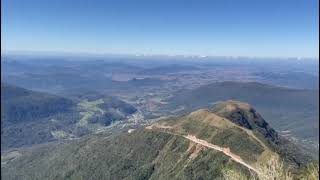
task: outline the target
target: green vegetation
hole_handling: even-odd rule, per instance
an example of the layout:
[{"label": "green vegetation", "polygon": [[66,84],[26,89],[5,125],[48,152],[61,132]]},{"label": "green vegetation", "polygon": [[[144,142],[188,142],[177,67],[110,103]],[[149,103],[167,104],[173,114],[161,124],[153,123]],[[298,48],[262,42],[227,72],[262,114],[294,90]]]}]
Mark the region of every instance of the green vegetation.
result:
[{"label": "green vegetation", "polygon": [[[71,100],[57,96],[44,93],[36,92],[13,86],[5,84],[1,84],[1,149],[43,143],[52,141],[56,138],[51,134],[51,131],[55,131],[58,127],[61,130],[68,131],[68,127],[64,126],[60,126],[63,124],[68,125],[78,118],[74,112],[73,103]],[[57,119],[57,121],[50,121],[50,119]]]},{"label": "green vegetation", "polygon": [[184,135],[189,133],[194,135],[201,139],[207,140],[209,142],[213,144],[219,145],[223,147],[229,147],[232,152],[236,152],[245,160],[249,162],[253,162],[257,160],[257,158],[264,150],[264,149],[257,140],[249,136],[245,131],[241,129],[236,127],[232,127],[227,129],[223,129],[198,121],[187,120],[181,125],[184,130]]},{"label": "green vegetation", "polygon": [[213,150],[206,150],[199,152],[195,159],[191,160],[189,155],[193,153],[194,148],[188,151],[191,142],[186,139],[165,133],[140,129],[128,134],[124,134],[111,138],[106,138],[101,135],[92,136],[67,144],[62,144],[51,146],[47,146],[28,152],[24,152],[23,156],[2,167],[2,179],[15,179],[23,177],[23,179],[77,179],[161,179],[197,179],[201,177],[204,179],[218,178],[223,176],[221,172],[224,168],[235,168],[240,170],[244,173],[248,173],[245,168],[234,162],[229,160],[226,156]]},{"label": "green vegetation", "polygon": [[64,131],[62,131],[56,130],[58,131],[53,131],[51,132],[52,136],[53,136],[57,139],[66,139],[74,137],[73,135],[68,133]]},{"label": "green vegetation", "polygon": [[[258,131],[258,126],[252,126],[254,131],[236,124],[231,120],[217,115],[207,110],[199,110],[184,116],[162,120],[144,128],[137,129],[130,133],[123,133],[116,135],[99,134],[86,136],[80,139],[64,143],[55,143],[17,152],[18,156],[6,158],[6,162],[2,166],[2,179],[30,179],[34,180],[41,179],[164,179],[223,179],[227,177],[231,179],[237,176],[241,179],[252,179],[269,180],[270,178],[278,180],[282,179],[291,180],[293,176],[297,177],[303,173],[298,171],[297,166],[292,166],[293,169],[288,169],[288,163],[283,161],[269,144],[271,140],[266,138],[262,132]],[[184,135],[193,135],[212,144],[225,148],[222,151],[185,138]],[[240,163],[237,158],[245,162],[256,169],[253,173],[244,163]],[[229,149],[236,156],[230,156],[224,150]],[[96,108],[96,103],[91,104],[85,107]],[[290,163],[297,163],[294,158]],[[61,131],[58,135],[64,135]],[[245,117],[252,117],[247,114]]]},{"label": "green vegetation", "polygon": [[[299,166],[307,163],[313,158],[307,154],[300,148],[288,140],[278,135],[278,133],[272,128],[270,126],[255,109],[248,104],[235,101],[226,101],[216,104],[211,110],[211,111],[230,120],[236,124],[251,130],[254,135],[255,136],[269,148],[275,151],[281,155],[285,162],[290,164],[293,166]],[[256,146],[248,146],[253,148]]]},{"label": "green vegetation", "polygon": [[297,89],[293,89],[274,86],[259,83],[249,82],[251,83],[231,82],[222,82],[202,86],[192,90],[182,90],[173,95],[168,101],[166,109],[173,110],[183,106],[184,108],[183,113],[189,112],[200,108],[211,107],[212,103],[216,103],[220,101],[230,100],[230,99],[249,103],[255,107],[259,112],[277,131],[290,130],[290,134],[300,139],[307,139],[316,143],[318,143],[319,139],[318,133],[319,129],[319,90]]},{"label": "green vegetation", "polygon": [[101,99],[97,99],[99,100],[92,101],[88,102],[90,101],[85,100],[79,103],[78,106],[80,106],[80,109],[85,111],[80,112],[80,114],[82,117],[79,121],[77,125],[82,126],[84,126],[88,124],[88,120],[93,116],[96,114],[101,115],[102,115],[106,112],[97,106],[97,105],[102,104],[105,102]]},{"label": "green vegetation", "polygon": [[104,112],[104,110],[98,107],[97,106],[104,103],[103,99],[97,99],[99,100],[89,101],[85,100],[79,103],[78,105],[82,108],[89,111],[100,112],[102,115]]},{"label": "green vegetation", "polygon": [[97,130],[102,129],[114,122],[127,119],[125,118],[130,115],[136,111],[134,107],[114,97],[105,96],[99,97],[101,98],[86,96],[77,105],[76,101],[53,95],[29,90],[1,83],[1,149],[29,146],[36,144],[46,143],[60,139],[68,139],[81,136]]},{"label": "green vegetation", "polygon": [[1,108],[2,106],[1,113],[1,121],[6,124],[13,123],[19,123],[29,121],[34,121],[35,119],[39,119],[47,117],[59,113],[64,113],[70,111],[73,104],[71,100],[53,95],[31,91],[13,86],[5,84],[1,84]]},{"label": "green vegetation", "polygon": [[[194,135],[198,138],[208,141],[210,143],[224,147],[230,147],[231,152],[235,152],[242,157],[243,161],[244,160],[252,163],[258,160],[257,159],[264,151],[267,146],[258,138],[265,139],[266,137],[260,133],[260,137],[248,130],[247,131],[236,125],[232,123],[227,119],[217,116],[212,113],[208,111],[203,110],[199,110],[189,115],[180,117],[173,120],[171,119],[158,122],[161,124],[169,125],[174,127],[173,131],[178,132],[184,135],[190,134]],[[249,121],[247,118],[243,121]]]},{"label": "green vegetation", "polygon": [[319,178],[319,162],[312,162],[308,164],[305,167],[301,168],[301,169],[300,173],[299,178],[303,180],[318,180]]},{"label": "green vegetation", "polygon": [[[245,175],[241,172],[231,169],[227,169],[223,171],[224,177],[225,179],[230,180],[293,180],[294,176],[288,171],[288,168],[284,167],[283,163],[278,157],[272,156],[266,163],[262,165],[258,166],[259,173],[251,173],[249,177]],[[309,179],[312,180],[314,179]]]},{"label": "green vegetation", "polygon": [[219,145],[223,147],[229,147],[233,153],[234,152],[235,152],[242,157],[242,159],[252,163],[253,162],[257,161],[257,158],[261,155],[264,150],[264,149],[260,144],[260,143],[255,140],[242,130],[238,128],[231,128],[219,132],[212,138],[210,142]]}]

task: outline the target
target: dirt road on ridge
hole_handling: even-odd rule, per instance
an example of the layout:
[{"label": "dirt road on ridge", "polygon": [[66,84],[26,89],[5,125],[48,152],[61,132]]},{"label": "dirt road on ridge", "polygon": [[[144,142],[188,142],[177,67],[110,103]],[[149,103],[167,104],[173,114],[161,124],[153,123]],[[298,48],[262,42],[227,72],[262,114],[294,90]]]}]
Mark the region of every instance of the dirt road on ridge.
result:
[{"label": "dirt road on ridge", "polygon": [[188,136],[182,136],[189,140],[195,143],[200,144],[211,149],[214,149],[218,151],[222,152],[233,160],[245,166],[249,169],[259,174],[259,172],[253,167],[242,160],[240,156],[237,155],[232,153],[229,148],[224,148],[207,142],[207,141],[201,139],[195,138],[197,137],[190,135],[186,135]]}]

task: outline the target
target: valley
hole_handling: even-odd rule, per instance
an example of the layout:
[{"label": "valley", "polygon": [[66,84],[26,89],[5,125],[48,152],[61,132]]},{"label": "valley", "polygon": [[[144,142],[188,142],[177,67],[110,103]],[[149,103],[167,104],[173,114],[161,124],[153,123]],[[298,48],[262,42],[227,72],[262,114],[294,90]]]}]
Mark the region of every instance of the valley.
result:
[{"label": "valley", "polygon": [[[223,178],[233,173],[248,178],[262,178],[266,172],[264,162],[277,163],[284,162],[279,169],[294,168],[289,171],[294,177],[319,158],[318,153],[319,147],[319,105],[317,84],[314,80],[317,76],[309,73],[310,65],[301,66],[293,62],[289,65],[298,68],[292,71],[283,66],[276,68],[269,62],[252,65],[246,61],[238,62],[236,67],[232,61],[183,61],[169,62],[155,61],[152,65],[142,61],[120,60],[116,63],[108,60],[94,61],[76,61],[59,59],[55,61],[26,60],[2,60],[2,96],[1,103],[4,108],[1,115],[2,169],[6,172],[5,179],[16,179],[23,173],[25,179],[43,179],[88,178],[88,170],[96,167],[94,180],[103,177],[110,179],[144,179],[194,179],[198,177]],[[291,77],[297,71],[303,71],[302,76],[295,82],[295,76]],[[43,173],[35,174],[40,167],[47,167]],[[48,161],[47,157],[53,157],[52,163]],[[27,168],[30,164],[36,163],[31,169]],[[207,170],[202,172],[196,165]],[[258,73],[262,70],[267,73]],[[285,75],[281,72],[290,72]]]},{"label": "valley", "polygon": [[206,0],[202,1],[190,0],[139,0],[1,0],[1,180],[319,180],[319,19],[319,0],[296,1],[284,0]]}]

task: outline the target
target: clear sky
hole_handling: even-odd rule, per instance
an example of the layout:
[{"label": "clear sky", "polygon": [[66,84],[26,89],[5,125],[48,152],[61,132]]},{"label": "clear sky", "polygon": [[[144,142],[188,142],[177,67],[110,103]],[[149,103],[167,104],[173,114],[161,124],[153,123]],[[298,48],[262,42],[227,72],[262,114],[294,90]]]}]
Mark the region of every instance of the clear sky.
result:
[{"label": "clear sky", "polygon": [[67,52],[132,54],[203,55],[232,56],[259,56],[282,57],[318,57],[319,39],[319,0],[313,0],[171,0],[48,0],[1,0],[1,47],[3,51],[55,51]]}]

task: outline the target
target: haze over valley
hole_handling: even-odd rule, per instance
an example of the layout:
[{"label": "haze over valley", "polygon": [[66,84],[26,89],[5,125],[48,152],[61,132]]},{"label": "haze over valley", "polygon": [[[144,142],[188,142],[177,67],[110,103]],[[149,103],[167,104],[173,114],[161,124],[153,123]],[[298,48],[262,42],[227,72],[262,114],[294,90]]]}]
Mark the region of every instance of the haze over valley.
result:
[{"label": "haze over valley", "polygon": [[1,179],[6,180],[300,180],[319,180],[319,0],[280,0],[250,0],[234,1],[226,0],[163,0],[159,1],[141,0],[137,1],[123,0],[56,0],[52,1],[36,0],[1,0]]},{"label": "haze over valley", "polygon": [[[314,60],[263,60],[255,61],[251,59],[220,59],[216,57],[206,58],[183,58],[169,61],[167,56],[162,60],[153,57],[149,57],[153,64],[148,63],[148,59],[128,56],[124,58],[91,58],[78,60],[74,57],[9,56],[2,58],[2,85],[3,93],[2,103],[6,103],[7,107],[11,107],[13,97],[19,98],[9,94],[25,92],[26,96],[22,96],[14,103],[22,104],[36,102],[33,97],[45,102],[47,97],[54,107],[56,102],[51,100],[55,95],[66,103],[66,107],[51,114],[58,114],[61,121],[77,125],[82,123],[81,128],[85,129],[80,133],[66,127],[55,130],[47,130],[45,141],[57,139],[66,139],[79,136],[79,134],[100,131],[112,131],[109,126],[122,129],[147,124],[168,116],[176,116],[187,113],[200,108],[209,107],[217,102],[232,99],[250,103],[282,134],[316,152],[319,147],[318,141],[319,103],[318,74],[314,69],[319,63]],[[25,113],[16,118],[17,114],[9,109],[6,122],[19,127],[19,123],[33,123],[25,119]],[[46,112],[42,118],[51,123],[57,118]],[[27,104],[22,108],[27,111],[35,105]],[[61,102],[57,101],[57,106],[61,107]],[[35,121],[31,112],[25,112],[30,114]],[[4,132],[11,133],[10,129]],[[70,111],[72,115],[68,113],[63,111]],[[20,145],[14,142],[15,146]]]}]

